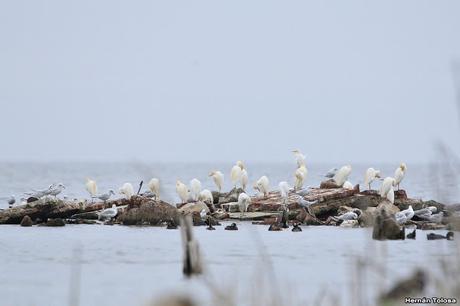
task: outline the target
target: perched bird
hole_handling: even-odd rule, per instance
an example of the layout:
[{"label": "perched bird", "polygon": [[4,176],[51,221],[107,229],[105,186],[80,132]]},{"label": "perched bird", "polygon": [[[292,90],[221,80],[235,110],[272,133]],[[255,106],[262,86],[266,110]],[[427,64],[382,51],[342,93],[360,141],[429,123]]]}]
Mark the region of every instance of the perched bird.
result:
[{"label": "perched bird", "polygon": [[204,189],[199,193],[198,200],[203,202],[207,204],[213,204],[214,202],[212,194],[208,189]]},{"label": "perched bird", "polygon": [[218,189],[219,192],[221,192],[224,182],[224,176],[222,172],[218,171],[213,171],[209,173],[209,176],[212,177],[213,180]]},{"label": "perched bird", "polygon": [[85,185],[86,189],[90,195],[92,200],[93,201],[95,197],[96,198],[98,191],[96,181],[93,180],[89,178],[86,178],[86,183]]},{"label": "perched bird", "polygon": [[314,201],[310,201],[306,200],[301,196],[298,196],[297,199],[297,203],[303,208],[311,215],[313,215],[313,214],[310,209],[310,206],[314,204],[318,203],[318,200]]},{"label": "perched bird", "polygon": [[65,186],[61,183],[57,183],[59,184],[54,184],[50,185],[49,189],[48,190],[48,195],[50,195],[56,197],[57,197],[58,194],[62,193],[62,192],[65,188]]},{"label": "perched bird", "polygon": [[354,188],[353,184],[349,181],[345,181],[342,187],[343,188],[349,190],[353,190]]},{"label": "perched bird", "polygon": [[234,188],[236,188],[241,179],[242,171],[244,169],[245,169],[244,165],[241,161],[237,161],[236,165],[233,166],[231,170],[230,177]]},{"label": "perched bird", "polygon": [[395,188],[397,185],[398,191],[400,188],[400,184],[401,182],[404,178],[407,168],[405,163],[401,163],[399,167],[395,170],[394,178],[395,178],[394,184]]},{"label": "perched bird", "polygon": [[232,224],[225,227],[225,230],[230,230],[234,231],[238,230],[238,228],[236,224],[237,223],[232,223]]},{"label": "perched bird", "polygon": [[343,184],[347,181],[350,174],[352,170],[352,168],[350,165],[346,165],[342,167],[341,167],[334,176],[333,179],[338,186],[343,186]]},{"label": "perched bird", "polygon": [[256,181],[253,187],[256,191],[257,190],[264,195],[265,198],[268,194],[270,189],[269,183],[269,180],[267,176],[263,176]]},{"label": "perched bird", "polygon": [[249,205],[251,201],[251,198],[245,193],[241,193],[238,197],[238,202],[239,210],[241,214],[241,217],[243,217],[245,212],[246,212]]},{"label": "perched bird", "polygon": [[454,240],[454,233],[450,231],[445,236],[438,234],[433,233],[427,234],[427,239],[430,240],[442,240],[440,239]]},{"label": "perched bird", "polygon": [[396,221],[400,224],[403,224],[412,219],[414,215],[414,211],[411,205],[409,205],[409,206],[406,210],[402,210],[402,211],[396,213],[395,216]]},{"label": "perched bird", "polygon": [[393,185],[394,187],[394,178],[390,177],[386,177],[383,181],[382,185],[381,185],[379,193],[382,198],[385,198],[392,187]]},{"label": "perched bird", "polygon": [[0,198],[1,200],[5,200],[8,204],[10,209],[12,206],[13,208],[14,203],[15,205],[16,200],[14,195],[10,195],[12,196],[2,197]]},{"label": "perched bird", "polygon": [[414,211],[414,216],[418,217],[422,219],[428,219],[433,213],[437,211],[437,208],[433,206],[433,207],[435,210],[434,211],[429,207],[424,208],[417,210]]},{"label": "perched bird", "polygon": [[337,217],[338,220],[346,221],[347,220],[358,220],[359,216],[361,215],[361,211],[357,209],[356,210],[350,211],[347,212]]},{"label": "perched bird", "polygon": [[394,187],[392,186],[390,186],[390,190],[388,192],[386,196],[386,199],[392,204],[394,204],[394,198],[395,196],[394,191]]},{"label": "perched bird", "polygon": [[308,195],[311,191],[311,187],[307,186],[306,188],[297,190],[295,192],[297,195],[304,196]]},{"label": "perched bird", "polygon": [[180,198],[182,202],[183,203],[187,203],[189,196],[189,194],[187,186],[180,181],[178,179],[176,182],[176,191]]},{"label": "perched bird", "polygon": [[109,200],[112,195],[115,195],[115,193],[111,188],[109,191],[100,195],[97,195],[96,197],[101,200],[105,202],[104,203],[108,200]]},{"label": "perched bird", "polygon": [[289,192],[290,188],[287,182],[283,181],[279,183],[279,187],[281,198],[283,199],[283,203],[285,206],[288,202],[288,200]]},{"label": "perched bird", "polygon": [[201,182],[197,179],[195,178],[190,181],[190,195],[193,201],[197,201],[200,193],[201,191]]},{"label": "perched bird", "polygon": [[249,180],[247,171],[245,170],[247,169],[242,169],[241,171],[241,175],[240,180],[243,191],[244,189],[245,191]]},{"label": "perched bird", "polygon": [[99,220],[109,220],[117,216],[118,212],[117,206],[114,204],[113,203],[112,207],[104,210],[99,214]]},{"label": "perched bird", "polygon": [[149,190],[154,194],[155,200],[159,200],[160,198],[160,182],[158,178],[153,178],[149,181],[148,186]]},{"label": "perched bird", "polygon": [[431,215],[426,218],[425,219],[433,223],[442,223],[442,221],[444,217],[444,213],[443,212],[439,212],[441,213],[433,214]]},{"label": "perched bird", "polygon": [[324,176],[324,177],[332,179],[335,176],[339,169],[337,168],[331,168]]},{"label": "perched bird", "polygon": [[124,183],[120,189],[119,188],[119,193],[124,195],[128,200],[134,195],[134,191],[133,187],[131,183]]},{"label": "perched bird", "polygon": [[367,169],[365,174],[364,181],[364,185],[369,189],[367,190],[371,190],[371,184],[375,179],[380,178],[380,172],[381,171],[373,169],[372,167]]},{"label": "perched bird", "polygon": [[341,222],[339,226],[345,228],[352,228],[359,227],[359,223],[358,220],[343,220],[345,221]]},{"label": "perched bird", "polygon": [[303,188],[303,185],[307,177],[308,171],[305,165],[303,165],[296,169],[296,170],[294,174],[295,181],[294,185],[294,189],[297,190],[299,190]]},{"label": "perched bird", "polygon": [[292,151],[294,154],[296,160],[297,166],[298,167],[305,166],[305,162],[306,156],[302,154],[300,150],[296,149]]},{"label": "perched bird", "polygon": [[413,232],[412,232],[408,234],[407,234],[406,238],[409,239],[416,239],[416,229],[414,229]]}]

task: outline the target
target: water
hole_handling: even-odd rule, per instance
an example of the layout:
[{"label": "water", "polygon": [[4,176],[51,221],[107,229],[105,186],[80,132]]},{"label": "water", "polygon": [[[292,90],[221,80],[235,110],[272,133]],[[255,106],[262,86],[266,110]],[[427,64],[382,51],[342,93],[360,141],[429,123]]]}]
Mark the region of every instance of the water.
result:
[{"label": "water", "polygon": [[[190,293],[203,305],[212,305],[209,286],[201,279],[187,280],[182,277],[182,254],[179,231],[161,228],[89,225],[69,225],[63,228],[47,228],[43,227],[23,228],[6,224],[0,228],[0,295],[3,305],[70,305],[72,277],[80,270],[81,276],[79,295],[80,305],[144,305],[151,300],[165,294],[181,292]],[[417,265],[436,271],[438,260],[456,255],[458,236],[454,242],[442,241],[426,241],[425,232],[418,231],[418,240],[377,242],[370,239],[371,229],[346,229],[331,227],[304,227],[302,233],[282,232],[268,232],[266,227],[242,223],[238,232],[224,231],[222,226],[210,233],[200,226],[194,229],[204,255],[206,266],[206,277],[212,279],[214,284],[224,292],[235,290],[239,306],[250,298],[253,286],[262,291],[261,278],[270,277],[271,283],[270,293],[280,290],[282,296],[304,305],[312,301],[324,291],[340,296],[345,304],[354,304],[350,292],[354,278],[356,260],[361,257],[374,260],[386,271],[386,275],[372,268],[365,279],[361,279],[365,295],[371,298],[378,288],[388,287],[395,278],[408,275]],[[85,197],[84,180],[86,176],[96,179],[101,190],[118,187],[126,181],[137,182],[155,176],[161,178],[164,198],[172,202],[177,201],[174,191],[174,184],[177,177],[186,182],[195,176],[200,179],[205,187],[212,188],[212,181],[206,176],[212,169],[229,169],[232,164],[202,164],[194,165],[180,164],[146,165],[140,163],[118,164],[34,164],[0,164],[0,194],[20,194],[30,188],[42,188],[54,182],[62,182],[67,186],[66,194],[71,197]],[[439,199],[439,190],[447,190],[450,197],[456,193],[455,185],[434,189],[429,178],[430,167],[409,165],[409,171],[403,185],[411,197]],[[257,165],[247,164],[251,181],[262,175],[268,175],[274,186],[281,180],[291,181],[292,166],[279,164]],[[333,165],[311,165],[308,184],[313,186],[319,183],[321,174]],[[366,166],[354,166],[351,182],[359,182]],[[381,166],[384,175],[392,175],[394,166]],[[272,263],[275,277],[271,277],[268,260]],[[81,250],[80,258],[74,254],[75,250]]]}]

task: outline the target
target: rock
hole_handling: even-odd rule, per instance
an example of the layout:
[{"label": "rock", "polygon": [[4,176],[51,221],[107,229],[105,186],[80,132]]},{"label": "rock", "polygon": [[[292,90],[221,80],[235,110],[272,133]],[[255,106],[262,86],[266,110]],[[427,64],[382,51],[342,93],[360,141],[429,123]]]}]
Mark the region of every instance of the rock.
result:
[{"label": "rock", "polygon": [[341,188],[341,186],[337,185],[335,181],[332,179],[328,179],[330,180],[322,181],[320,184],[320,188],[322,189],[326,189]]},{"label": "rock", "polygon": [[25,215],[21,221],[20,225],[24,227],[29,227],[33,225],[33,222],[31,218],[27,215],[26,216]]},{"label": "rock", "polygon": [[75,214],[70,217],[70,219],[79,219],[94,220],[98,220],[99,215],[95,212],[85,212],[83,213]]},{"label": "rock", "polygon": [[370,207],[363,211],[362,212],[362,213],[358,219],[360,227],[369,227],[373,226],[377,211],[378,210],[374,207]]},{"label": "rock", "polygon": [[388,215],[393,215],[400,211],[400,207],[399,209],[396,205],[394,205],[390,202],[387,200],[385,199],[381,201],[381,202],[377,207],[377,211],[380,211],[385,210]]},{"label": "rock", "polygon": [[237,202],[229,202],[227,203],[221,204],[221,208],[228,212],[239,212],[239,206]]},{"label": "rock", "polygon": [[314,216],[311,215],[307,213],[304,220],[303,221],[304,224],[309,225],[324,225],[325,223],[321,221]]},{"label": "rock", "polygon": [[274,223],[270,225],[268,229],[268,231],[280,231],[283,229],[280,226]]},{"label": "rock", "polygon": [[65,226],[65,221],[63,219],[59,218],[54,218],[56,219],[47,219],[49,220],[45,223],[43,223],[44,226],[53,227],[58,227]]},{"label": "rock", "polygon": [[449,230],[460,231],[460,216],[450,216],[452,217],[447,218],[448,225],[447,227]]},{"label": "rock", "polygon": [[177,224],[179,223],[179,214],[178,209],[171,205],[165,202],[161,201],[156,201],[149,199],[136,204],[140,206],[133,205],[129,205],[126,211],[122,212],[118,219],[122,224],[127,225],[141,225],[145,224],[152,225],[159,225],[164,222],[172,220]]},{"label": "rock", "polygon": [[[239,194],[243,193],[245,191],[241,188],[234,188],[227,193],[220,193],[218,198],[218,202],[220,205],[223,204],[231,202],[237,202]],[[214,194],[213,192],[213,196],[214,198]]]},{"label": "rock", "polygon": [[424,289],[428,279],[426,273],[422,270],[416,270],[412,276],[407,279],[402,280],[398,282],[389,290],[380,297],[382,303],[379,305],[395,305],[389,301],[394,301],[398,303],[404,300],[405,297],[410,296],[414,297],[418,296],[422,293]]},{"label": "rock", "polygon": [[226,212],[221,210],[217,210],[216,212],[212,213],[212,215],[215,219],[219,220],[223,220],[224,219],[229,218],[229,213]]},{"label": "rock", "polygon": [[229,213],[229,217],[230,219],[247,220],[262,220],[268,217],[274,216],[278,216],[280,212],[249,212],[241,213],[237,212],[239,213]]},{"label": "rock", "polygon": [[438,230],[445,229],[446,227],[446,225],[436,223],[428,222],[417,222],[417,228],[423,230]]},{"label": "rock", "polygon": [[401,228],[397,223],[393,216],[388,215],[388,213],[385,209],[381,209],[375,219],[374,224],[372,238],[376,240],[387,240],[385,239],[394,240],[405,240],[405,228]]},{"label": "rock", "polygon": [[85,224],[89,225],[93,224],[97,224],[97,222],[96,220],[88,219],[67,219],[66,222],[66,224]]}]

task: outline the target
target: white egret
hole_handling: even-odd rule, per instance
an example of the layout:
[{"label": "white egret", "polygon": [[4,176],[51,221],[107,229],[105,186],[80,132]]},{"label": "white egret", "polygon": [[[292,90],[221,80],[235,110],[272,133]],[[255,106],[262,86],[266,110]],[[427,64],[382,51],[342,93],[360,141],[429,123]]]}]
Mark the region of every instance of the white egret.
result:
[{"label": "white egret", "polygon": [[85,185],[86,189],[90,195],[92,200],[93,201],[96,196],[98,191],[96,181],[93,180],[89,178],[86,178],[86,183]]},{"label": "white egret", "polygon": [[380,172],[381,171],[373,169],[372,167],[367,169],[365,174],[364,183],[365,187],[369,189],[367,190],[371,190],[371,184],[376,178],[380,178]]},{"label": "white egret", "polygon": [[288,202],[289,193],[290,189],[289,184],[285,181],[283,181],[279,183],[279,187],[281,198],[283,199],[283,203],[285,206]]},{"label": "white egret", "polygon": [[256,181],[253,187],[254,189],[259,191],[261,193],[266,197],[268,195],[270,188],[269,184],[269,180],[267,176],[263,176]]},{"label": "white egret", "polygon": [[299,190],[302,189],[304,183],[307,177],[308,171],[305,165],[302,165],[295,171],[294,176],[295,180],[294,187],[295,190]]},{"label": "white egret", "polygon": [[197,201],[200,193],[201,191],[201,182],[197,179],[195,178],[190,181],[190,195],[193,201]]},{"label": "white egret", "polygon": [[213,171],[209,173],[209,176],[212,177],[213,180],[218,189],[219,193],[221,192],[224,182],[224,176],[222,172],[218,171]]},{"label": "white egret", "polygon": [[407,168],[405,163],[401,163],[399,167],[395,170],[394,178],[395,178],[394,186],[396,187],[396,185],[399,191],[401,181],[404,179],[407,169]]},{"label": "white egret", "polygon": [[334,176],[333,179],[337,185],[341,187],[348,179],[349,176],[352,170],[352,169],[351,165],[346,165],[342,167],[341,167]]},{"label": "white egret", "polygon": [[198,200],[204,202],[204,203],[212,205],[214,203],[212,193],[208,189],[204,189],[199,193]]},{"label": "white egret", "polygon": [[182,202],[183,203],[187,203],[189,195],[188,189],[186,185],[181,182],[182,181],[177,180],[176,183],[176,191],[180,198]]},{"label": "white egret", "polygon": [[300,150],[296,149],[292,151],[294,154],[296,161],[298,167],[305,166],[305,162],[306,156],[303,154],[302,154]]},{"label": "white egret", "polygon": [[160,198],[160,182],[158,178],[153,178],[149,181],[148,186],[149,190],[155,195],[155,200],[159,200]]},{"label": "white egret", "polygon": [[394,204],[394,197],[395,199],[394,191],[394,187],[392,186],[390,186],[390,188],[387,194],[386,195],[386,199],[390,201],[391,204]]},{"label": "white egret", "polygon": [[345,181],[342,187],[343,188],[349,190],[353,190],[354,188],[353,184],[349,181]]},{"label": "white egret", "polygon": [[238,203],[240,214],[241,212],[241,217],[243,217],[245,212],[246,212],[249,205],[251,201],[251,199],[247,194],[243,192],[244,193],[239,194],[238,199]]},{"label": "white egret", "polygon": [[388,193],[393,185],[394,185],[394,178],[390,177],[386,177],[383,181],[382,185],[381,185],[379,193],[382,198],[385,198]]},{"label": "white egret", "polygon": [[230,177],[233,185],[236,189],[238,183],[241,180],[242,170],[245,169],[244,165],[241,161],[237,161],[236,165],[233,166],[231,170]]},{"label": "white egret", "polygon": [[128,200],[134,195],[134,191],[133,187],[131,183],[124,183],[120,189],[119,188],[119,193],[124,195]]},{"label": "white egret", "polygon": [[241,171],[241,175],[240,180],[243,191],[245,191],[249,180],[247,171],[245,170],[247,169],[242,169]]}]

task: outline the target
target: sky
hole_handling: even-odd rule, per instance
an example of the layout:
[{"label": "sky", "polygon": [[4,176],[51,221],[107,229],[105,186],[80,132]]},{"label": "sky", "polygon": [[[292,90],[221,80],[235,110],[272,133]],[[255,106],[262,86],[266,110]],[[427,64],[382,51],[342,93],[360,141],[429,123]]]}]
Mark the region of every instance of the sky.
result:
[{"label": "sky", "polygon": [[274,1],[266,0],[256,1],[174,0],[170,1],[62,0],[1,0],[0,8],[0,160],[77,161],[122,161],[127,160],[199,162],[208,161],[283,161],[292,159],[291,149],[302,149],[309,162],[426,162],[434,159],[435,143],[443,142],[455,152],[460,153],[460,129],[451,64],[460,58],[460,1],[393,0],[385,1]]}]

